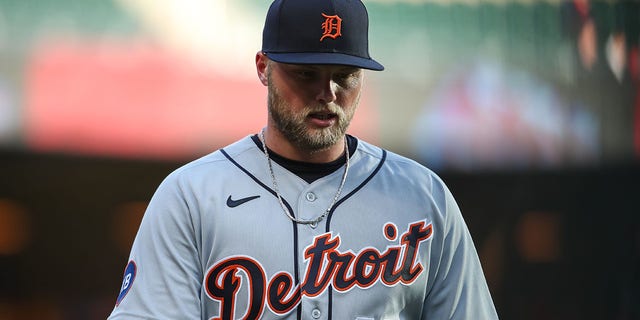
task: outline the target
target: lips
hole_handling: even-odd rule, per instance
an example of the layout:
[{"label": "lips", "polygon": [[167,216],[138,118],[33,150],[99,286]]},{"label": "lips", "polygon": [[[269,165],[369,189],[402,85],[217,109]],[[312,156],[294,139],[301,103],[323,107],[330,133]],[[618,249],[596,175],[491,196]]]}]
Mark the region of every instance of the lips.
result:
[{"label": "lips", "polygon": [[337,115],[334,113],[325,112],[327,113],[322,112],[324,113],[311,113],[309,116],[316,119],[323,120],[329,120],[335,118]]},{"label": "lips", "polygon": [[310,121],[314,124],[319,127],[328,127],[333,125],[337,119],[337,115],[336,113],[328,112],[313,112],[315,113],[310,113],[308,116]]}]

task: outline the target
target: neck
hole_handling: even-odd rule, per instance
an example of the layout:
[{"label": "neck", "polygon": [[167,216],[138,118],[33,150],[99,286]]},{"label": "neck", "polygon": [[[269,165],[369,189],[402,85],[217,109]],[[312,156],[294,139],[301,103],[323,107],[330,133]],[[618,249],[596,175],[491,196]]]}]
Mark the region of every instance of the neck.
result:
[{"label": "neck", "polygon": [[345,136],[333,145],[325,149],[319,150],[305,150],[295,145],[280,132],[274,128],[268,127],[264,129],[264,137],[266,146],[271,150],[279,155],[288,159],[298,161],[310,163],[327,163],[336,160],[344,154],[345,150]]}]

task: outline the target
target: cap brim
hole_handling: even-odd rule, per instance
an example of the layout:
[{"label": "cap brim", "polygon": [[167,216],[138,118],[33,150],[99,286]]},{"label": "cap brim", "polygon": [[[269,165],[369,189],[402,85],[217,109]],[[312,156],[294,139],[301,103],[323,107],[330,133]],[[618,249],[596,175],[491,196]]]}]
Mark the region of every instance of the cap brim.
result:
[{"label": "cap brim", "polygon": [[343,65],[378,71],[384,70],[384,66],[372,59],[368,59],[349,55],[340,53],[275,53],[265,52],[265,55],[270,59],[277,62],[292,64],[320,64]]}]

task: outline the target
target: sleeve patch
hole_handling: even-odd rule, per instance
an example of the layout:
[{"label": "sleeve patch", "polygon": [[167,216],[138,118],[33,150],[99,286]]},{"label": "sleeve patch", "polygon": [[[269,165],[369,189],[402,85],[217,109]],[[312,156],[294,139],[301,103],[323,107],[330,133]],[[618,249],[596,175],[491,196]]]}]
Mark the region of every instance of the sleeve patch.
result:
[{"label": "sleeve patch", "polygon": [[125,269],[122,283],[120,292],[117,298],[116,307],[120,304],[131,288],[135,279],[137,270],[136,264],[132,259],[127,265]]}]

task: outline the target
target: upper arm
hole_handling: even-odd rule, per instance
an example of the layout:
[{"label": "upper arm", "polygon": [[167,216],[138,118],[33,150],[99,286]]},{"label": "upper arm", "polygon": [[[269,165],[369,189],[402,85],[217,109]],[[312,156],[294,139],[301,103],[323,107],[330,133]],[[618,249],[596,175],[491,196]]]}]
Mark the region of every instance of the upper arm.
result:
[{"label": "upper arm", "polygon": [[452,194],[445,186],[441,184],[443,200],[438,206],[441,210],[441,225],[439,234],[434,234],[435,241],[432,253],[431,261],[434,271],[430,278],[432,282],[424,302],[422,319],[498,319],[495,309],[472,238],[459,208]]},{"label": "upper arm", "polygon": [[160,186],[154,195],[146,211],[133,244],[129,259],[135,263],[136,269],[135,277],[129,277],[126,295],[120,297],[117,305],[114,309],[110,319],[131,318],[179,318],[200,319],[200,299],[202,271],[198,250],[196,226],[192,217],[194,208],[190,207],[176,176],[169,176]]}]

